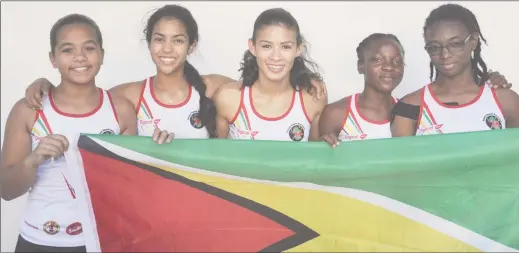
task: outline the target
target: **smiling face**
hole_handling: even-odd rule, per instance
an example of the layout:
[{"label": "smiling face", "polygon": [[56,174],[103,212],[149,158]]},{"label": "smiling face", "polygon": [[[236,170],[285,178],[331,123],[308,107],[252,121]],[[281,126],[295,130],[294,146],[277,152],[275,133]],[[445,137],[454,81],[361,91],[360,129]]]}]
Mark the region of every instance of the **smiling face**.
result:
[{"label": "smiling face", "polygon": [[359,73],[364,74],[365,83],[376,90],[385,93],[391,93],[399,84],[402,80],[404,72],[404,58],[403,51],[399,43],[390,38],[381,38],[370,42],[363,52],[363,61],[359,62],[358,67]]},{"label": "smiling face", "polygon": [[54,53],[49,53],[50,59],[54,67],[58,69],[61,75],[62,79],[75,84],[92,84],[96,76],[99,71],[103,61],[104,52],[99,45],[99,41],[93,28],[86,24],[79,23],[77,24],[71,24],[63,26],[58,32],[56,36],[56,45],[54,49]]},{"label": "smiling face", "polygon": [[295,30],[290,29],[283,25],[269,25],[263,27],[257,31],[255,41],[249,40],[249,49],[256,58],[260,74],[272,82],[279,82],[288,79],[296,57],[300,55],[300,48],[297,42],[297,34]]},{"label": "smiling face", "polygon": [[173,18],[162,18],[154,26],[149,46],[149,50],[153,61],[156,65],[158,70],[166,74],[170,74],[178,69],[183,65],[189,53],[191,52],[189,44],[189,38],[185,26],[180,20]]},{"label": "smiling face", "polygon": [[477,34],[470,34],[467,28],[460,21],[439,21],[428,27],[425,33],[426,49],[434,66],[443,76],[452,77],[456,76],[464,72],[467,68],[471,68],[471,52],[476,48],[477,42]]}]

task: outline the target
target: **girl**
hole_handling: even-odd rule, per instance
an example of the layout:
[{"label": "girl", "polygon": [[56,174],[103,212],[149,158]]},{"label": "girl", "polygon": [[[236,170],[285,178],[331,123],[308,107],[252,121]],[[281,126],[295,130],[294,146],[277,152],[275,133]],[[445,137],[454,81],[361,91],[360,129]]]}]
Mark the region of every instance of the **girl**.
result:
[{"label": "girl", "polygon": [[393,136],[425,135],[490,130],[508,128],[514,128],[519,126],[519,96],[513,91],[509,89],[492,90],[484,84],[488,75],[486,65],[481,56],[481,39],[486,43],[475,16],[471,11],[459,5],[453,4],[445,4],[432,11],[426,20],[424,28],[425,48],[431,59],[431,80],[436,69],[436,77],[432,83],[402,98],[400,103],[416,108],[414,116],[397,112],[391,128]]},{"label": "girl", "polygon": [[[329,143],[332,147],[336,147],[342,141],[347,141],[386,138],[391,138],[390,123],[391,114],[397,99],[390,94],[401,83],[404,72],[404,49],[397,37],[391,34],[374,33],[365,38],[357,47],[358,65],[358,72],[364,75],[365,87],[362,93],[346,97],[325,107],[320,120],[320,138]],[[495,88],[502,87],[507,87],[506,79],[497,72],[491,74],[490,85],[495,84]]]},{"label": "girl", "polygon": [[295,141],[307,141],[310,135],[318,135],[318,122],[320,113],[327,102],[327,98],[317,100],[313,100],[309,92],[313,86],[323,85],[322,79],[319,74],[309,69],[305,63],[317,66],[306,58],[304,40],[300,33],[298,23],[290,13],[280,8],[266,10],[260,14],[255,23],[252,37],[249,41],[249,50],[245,53],[241,69],[242,73],[240,82],[229,83],[221,87],[214,96],[217,112],[217,133],[219,138]]},{"label": "girl", "polygon": [[[148,78],[146,80],[123,84],[113,87],[110,91],[131,101],[138,115],[138,135],[152,136],[156,141],[168,135],[167,141],[171,141],[173,134],[177,138],[207,138],[216,136],[215,113],[214,104],[210,99],[218,88],[223,84],[233,82],[231,78],[220,75],[209,75],[201,76],[198,72],[187,60],[187,56],[194,51],[197,45],[199,36],[197,23],[188,9],[177,5],[166,5],[152,14],[148,21],[144,32],[150,53],[157,70],[156,75]],[[30,107],[37,107],[42,96],[50,83],[45,79],[38,79],[26,91],[26,98]],[[317,86],[315,94],[320,96],[323,87]]]},{"label": "girl", "polygon": [[63,156],[64,152],[76,145],[80,133],[135,135],[137,131],[135,121],[136,115],[131,104],[122,98],[112,97],[110,93],[95,86],[95,78],[101,67],[104,55],[102,35],[96,23],[88,17],[73,13],[57,21],[52,28],[50,34],[51,51],[49,55],[53,66],[58,69],[61,75],[61,83],[49,91],[49,96],[42,101],[41,109],[35,111],[25,107],[23,98],[15,104],[7,120],[5,131],[1,165],[2,175],[1,180],[2,198],[9,201],[29,192],[27,203],[18,241],[15,252],[86,252],[84,242],[72,178],[74,168],[70,168]]}]

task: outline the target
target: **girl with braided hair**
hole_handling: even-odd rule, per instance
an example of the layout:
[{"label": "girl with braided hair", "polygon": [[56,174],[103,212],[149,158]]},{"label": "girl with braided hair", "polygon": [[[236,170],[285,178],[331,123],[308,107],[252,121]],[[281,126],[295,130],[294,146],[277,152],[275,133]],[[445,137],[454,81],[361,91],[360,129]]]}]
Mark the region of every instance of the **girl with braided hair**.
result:
[{"label": "girl with braided hair", "polygon": [[391,129],[393,136],[425,135],[464,132],[491,130],[507,128],[514,128],[519,126],[519,95],[512,90],[508,89],[494,90],[485,85],[489,75],[486,64],[481,56],[481,43],[486,41],[481,31],[475,15],[469,10],[457,4],[445,4],[432,11],[426,20],[424,28],[425,49],[430,57],[431,83],[420,89],[403,97],[399,103],[405,104],[409,107],[419,108],[417,117],[409,117],[402,113],[396,113]]}]

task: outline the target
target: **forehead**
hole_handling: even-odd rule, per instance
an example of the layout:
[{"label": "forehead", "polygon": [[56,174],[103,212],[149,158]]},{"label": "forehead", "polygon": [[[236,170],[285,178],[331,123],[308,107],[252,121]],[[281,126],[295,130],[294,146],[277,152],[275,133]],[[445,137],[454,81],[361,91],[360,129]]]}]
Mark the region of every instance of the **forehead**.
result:
[{"label": "forehead", "polygon": [[469,35],[469,31],[463,23],[459,21],[447,20],[441,21],[436,22],[428,28],[426,29],[425,38],[428,41],[435,41],[442,42],[450,40],[454,38],[465,39]]},{"label": "forehead", "polygon": [[57,36],[57,40],[59,43],[72,42],[81,42],[89,40],[97,40],[96,35],[94,28],[87,24],[81,23],[77,23],[75,24],[69,24],[62,27],[58,32]]},{"label": "forehead", "polygon": [[372,41],[369,45],[368,50],[369,51],[374,54],[380,53],[386,55],[386,54],[393,55],[402,55],[402,49],[400,45],[393,39],[389,38],[383,38]]},{"label": "forehead", "polygon": [[179,20],[175,18],[171,17],[164,17],[159,20],[155,25],[153,29],[153,33],[158,33],[166,35],[171,35],[184,34],[186,33],[186,29],[184,23]]},{"label": "forehead", "polygon": [[287,27],[285,25],[279,24],[277,25],[269,25],[261,27],[257,32],[256,36],[258,41],[259,40],[266,40],[272,42],[296,42],[296,37],[297,35],[295,30]]}]

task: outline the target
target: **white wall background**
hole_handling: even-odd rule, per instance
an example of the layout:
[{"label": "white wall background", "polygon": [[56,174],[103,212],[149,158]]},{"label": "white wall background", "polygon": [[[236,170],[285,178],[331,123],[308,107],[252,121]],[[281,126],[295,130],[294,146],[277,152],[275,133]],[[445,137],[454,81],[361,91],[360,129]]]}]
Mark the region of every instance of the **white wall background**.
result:
[{"label": "white wall background", "polygon": [[[254,21],[261,12],[269,8],[280,7],[286,8],[298,20],[302,33],[311,44],[310,50],[311,56],[321,67],[328,87],[330,103],[351,93],[362,91],[363,80],[356,70],[356,47],[363,38],[374,32],[392,33],[398,36],[405,49],[407,66],[404,80],[394,93],[400,97],[427,84],[429,74],[428,57],[423,48],[422,26],[430,11],[444,2],[271,2],[175,2],[188,8],[197,20],[201,37],[198,50],[190,59],[202,74],[217,73],[237,78],[240,59],[247,48],[247,39],[251,37]],[[1,2],[1,135],[3,140],[3,127],[13,104],[24,95],[25,87],[38,77],[46,77],[56,84],[59,80],[59,72],[52,68],[48,58],[50,29],[57,19],[72,13],[81,13],[93,18],[99,25],[104,36],[105,61],[97,80],[98,85],[106,89],[123,82],[141,80],[156,72],[147,50],[142,31],[152,9],[159,8],[169,2]],[[514,31],[519,23],[519,2],[490,2],[460,2],[475,13],[489,46],[483,48],[482,54],[489,67],[504,74],[510,82],[516,83],[514,90],[519,91],[517,64],[519,57],[518,34]],[[13,251],[18,233],[18,226],[27,197],[23,196],[11,202],[1,201],[1,252]]]}]

